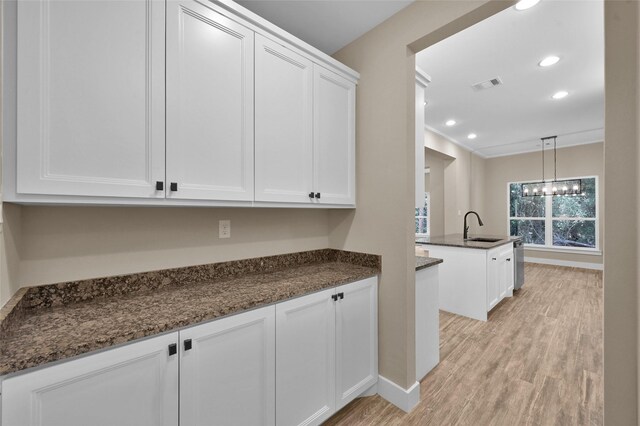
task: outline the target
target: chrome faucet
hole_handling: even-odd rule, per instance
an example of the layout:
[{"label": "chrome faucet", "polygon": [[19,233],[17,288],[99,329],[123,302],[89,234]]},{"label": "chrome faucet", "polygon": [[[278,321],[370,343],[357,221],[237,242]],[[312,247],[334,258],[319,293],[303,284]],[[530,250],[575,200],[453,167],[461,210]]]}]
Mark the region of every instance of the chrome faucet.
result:
[{"label": "chrome faucet", "polygon": [[467,226],[467,216],[470,214],[475,214],[478,220],[480,226],[483,226],[483,222],[477,212],[473,211],[469,211],[465,214],[464,219],[464,226],[463,239],[466,240],[468,239],[468,234],[469,226]]}]

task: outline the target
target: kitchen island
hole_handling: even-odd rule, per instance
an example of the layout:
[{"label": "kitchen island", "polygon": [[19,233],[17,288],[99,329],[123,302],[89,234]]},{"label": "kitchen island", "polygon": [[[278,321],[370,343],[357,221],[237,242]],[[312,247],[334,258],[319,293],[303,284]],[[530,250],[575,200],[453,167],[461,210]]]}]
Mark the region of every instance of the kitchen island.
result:
[{"label": "kitchen island", "polygon": [[513,242],[521,237],[497,236],[472,236],[465,241],[461,233],[447,235],[416,238],[416,244],[424,245],[430,256],[445,260],[439,270],[439,308],[445,311],[483,321],[487,321],[489,311],[495,307],[502,299],[513,295],[514,277],[514,269]]}]

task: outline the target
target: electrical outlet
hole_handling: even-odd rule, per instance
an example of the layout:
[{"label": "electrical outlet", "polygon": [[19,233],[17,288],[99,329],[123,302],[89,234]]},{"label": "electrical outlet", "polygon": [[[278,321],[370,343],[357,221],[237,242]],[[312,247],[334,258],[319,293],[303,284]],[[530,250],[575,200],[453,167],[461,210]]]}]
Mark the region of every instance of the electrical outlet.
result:
[{"label": "electrical outlet", "polygon": [[220,220],[219,223],[219,238],[230,238],[231,234],[231,225],[230,220]]}]

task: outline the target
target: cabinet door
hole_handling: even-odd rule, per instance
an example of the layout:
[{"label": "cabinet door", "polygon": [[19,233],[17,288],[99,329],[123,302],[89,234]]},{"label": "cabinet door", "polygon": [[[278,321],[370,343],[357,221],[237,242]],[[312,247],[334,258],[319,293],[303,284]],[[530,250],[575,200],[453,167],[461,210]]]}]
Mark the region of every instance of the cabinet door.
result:
[{"label": "cabinet door", "polygon": [[310,203],[309,193],[313,191],[312,182],[312,64],[309,60],[278,44],[260,35],[256,35],[255,40],[255,201]]},{"label": "cabinet door", "polygon": [[513,250],[510,248],[505,250],[501,253],[500,260],[500,284],[502,297],[512,296],[513,292],[514,284],[514,271]]},{"label": "cabinet door", "polygon": [[487,311],[491,310],[492,308],[496,306],[500,299],[500,257],[499,250],[494,250],[487,251],[487,279],[486,283],[487,287]]},{"label": "cabinet door", "polygon": [[339,297],[336,306],[336,410],[340,409],[365,391],[377,382],[378,373],[377,356],[377,277],[367,279],[339,287],[336,291]]},{"label": "cabinet door", "polygon": [[335,303],[331,297],[336,290],[332,289],[284,302],[276,305],[276,423],[283,426],[304,425],[318,425],[331,416],[335,410]]},{"label": "cabinet door", "polygon": [[147,426],[178,426],[178,355],[169,355],[168,345],[177,343],[178,333],[171,333],[88,356],[6,379],[2,384],[2,424],[27,426],[111,426],[116,425]]},{"label": "cabinet door", "polygon": [[[253,201],[253,31],[217,13],[200,3],[192,0],[172,1],[167,4],[167,198],[245,201]],[[171,182],[177,183],[177,191],[171,191]]]},{"label": "cabinet door", "polygon": [[138,1],[72,1],[35,0],[18,2],[17,71],[19,76],[17,86],[17,192],[23,194],[163,198],[165,191],[156,191],[156,181],[164,181],[165,153],[164,115],[165,55],[164,2],[156,0]]},{"label": "cabinet door", "polygon": [[340,204],[351,205],[355,204],[355,83],[317,65],[314,65],[314,120],[313,124],[314,166],[314,191],[321,194],[315,201],[324,204]]},{"label": "cabinet door", "polygon": [[[219,425],[273,425],[275,421],[275,306],[270,306],[189,328],[180,332],[181,350],[180,395],[180,426]],[[190,350],[184,343],[190,341],[191,345]]]}]

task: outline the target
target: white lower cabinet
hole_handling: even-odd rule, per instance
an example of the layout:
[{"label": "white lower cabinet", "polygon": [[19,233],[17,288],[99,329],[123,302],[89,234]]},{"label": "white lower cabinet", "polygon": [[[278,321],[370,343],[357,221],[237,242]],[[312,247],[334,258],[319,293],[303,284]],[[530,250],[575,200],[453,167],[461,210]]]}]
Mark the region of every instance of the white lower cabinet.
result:
[{"label": "white lower cabinet", "polygon": [[339,296],[336,307],[336,412],[377,382],[378,373],[377,354],[377,278],[370,278],[357,282],[339,287],[336,291]]},{"label": "white lower cabinet", "polygon": [[2,383],[2,426],[126,426],[178,426],[178,354],[170,355],[169,345],[177,345],[179,333],[170,333],[71,361],[5,379]]},{"label": "white lower cabinet", "polygon": [[181,331],[147,339],[30,372],[9,377],[2,381],[1,426],[149,426],[318,425],[377,382],[377,278],[374,277],[309,295],[191,327]]},{"label": "white lower cabinet", "polygon": [[335,289],[330,289],[276,305],[276,420],[278,425],[287,426],[320,424],[335,412],[335,302],[332,298],[335,294]]},{"label": "white lower cabinet", "polygon": [[304,425],[318,425],[376,383],[378,375],[377,352],[377,278],[374,277],[279,304],[276,307],[276,423],[281,426]]},{"label": "white lower cabinet", "polygon": [[513,270],[514,266],[513,257],[513,249],[510,244],[505,246],[501,246],[491,250],[487,254],[487,310],[489,311],[494,307],[505,297],[509,297],[513,295],[514,281]]},{"label": "white lower cabinet", "polygon": [[229,425],[275,425],[275,305],[263,308],[189,328],[180,332],[180,426]]}]

